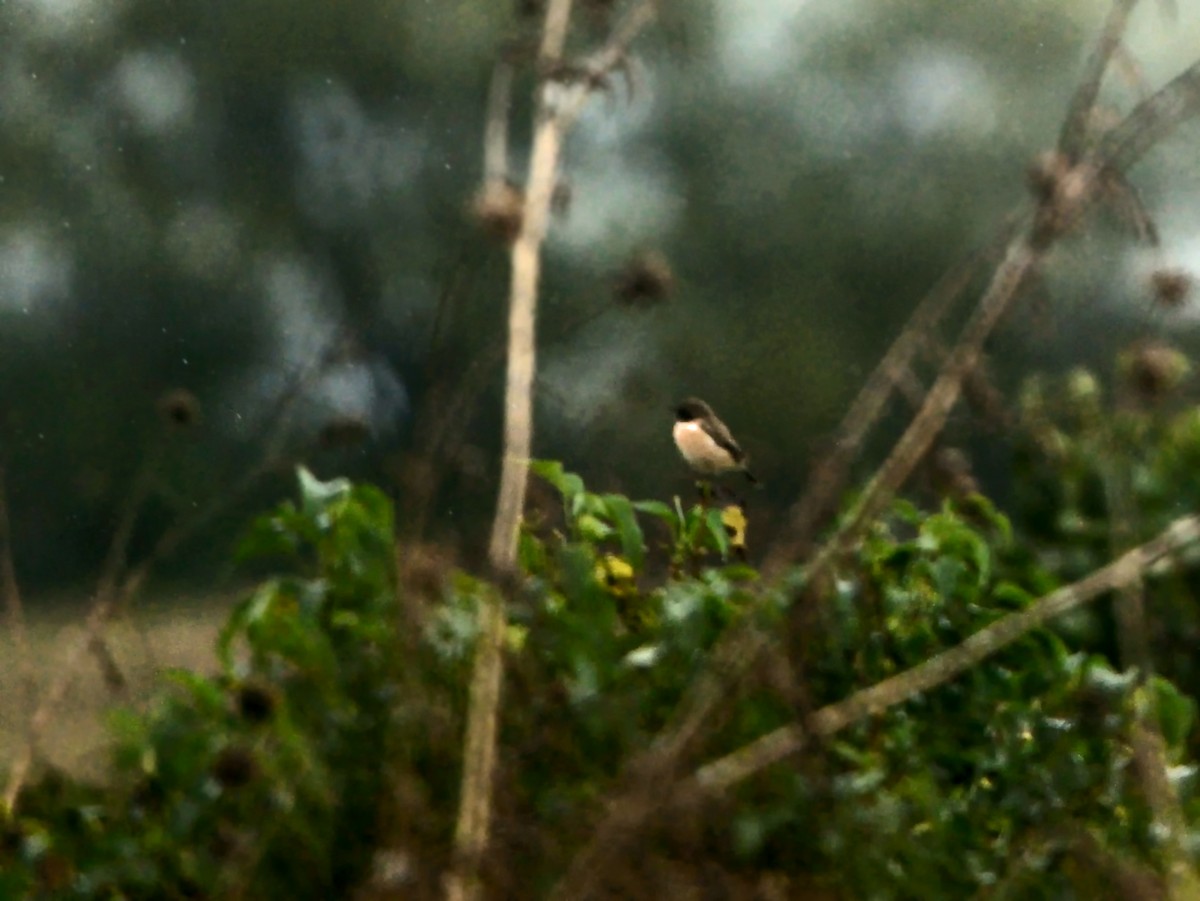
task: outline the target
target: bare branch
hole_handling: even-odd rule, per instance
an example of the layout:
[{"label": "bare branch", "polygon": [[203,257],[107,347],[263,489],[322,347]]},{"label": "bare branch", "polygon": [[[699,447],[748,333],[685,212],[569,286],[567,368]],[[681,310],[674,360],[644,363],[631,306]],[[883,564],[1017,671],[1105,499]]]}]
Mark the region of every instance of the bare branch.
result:
[{"label": "bare branch", "polygon": [[1139,0],[1115,0],[1100,36],[1088,60],[1081,80],[1069,104],[1060,134],[1058,149],[1073,161],[1081,152],[1087,139],[1090,121],[1104,76],[1114,55],[1119,49],[1129,16]]},{"label": "bare branch", "polygon": [[804,494],[791,510],[785,535],[774,544],[761,568],[769,578],[807,551],[819,528],[845,487],[851,461],[856,458],[871,428],[878,422],[895,387],[897,374],[909,366],[932,332],[977,275],[1002,252],[1012,240],[1019,220],[1014,214],[987,245],[950,269],[919,303],[902,330],[873,371],[845,414],[838,428],[835,447],[820,462],[811,474]]},{"label": "bare branch", "polygon": [[[1170,897],[1174,899],[1195,898],[1200,885],[1188,851],[1187,822],[1179,797],[1168,775],[1169,763],[1166,743],[1159,727],[1154,692],[1146,690],[1146,683],[1152,671],[1152,657],[1145,603],[1144,581],[1140,573],[1126,584],[1118,587],[1113,601],[1121,663],[1126,669],[1135,668],[1140,679],[1130,743],[1134,753],[1134,771],[1158,827],[1163,831]],[[1108,509],[1110,549],[1114,556],[1127,550],[1134,534],[1136,512],[1129,467],[1113,453],[1103,464],[1103,478]]]},{"label": "bare branch", "polygon": [[1137,106],[1123,121],[1100,141],[1098,155],[1106,167],[1122,171],[1131,167],[1155,145],[1170,134],[1185,120],[1195,115],[1200,106],[1200,61],[1188,68],[1163,88]]},{"label": "bare branch", "polygon": [[964,378],[978,363],[984,343],[1006,312],[1022,286],[1033,272],[1041,254],[1026,238],[1014,241],[979,305],[917,414],[888,457],[868,484],[836,536],[820,550],[810,564],[810,578],[827,570],[831,563],[857,539],[863,528],[883,510],[932,445],[960,397]]}]

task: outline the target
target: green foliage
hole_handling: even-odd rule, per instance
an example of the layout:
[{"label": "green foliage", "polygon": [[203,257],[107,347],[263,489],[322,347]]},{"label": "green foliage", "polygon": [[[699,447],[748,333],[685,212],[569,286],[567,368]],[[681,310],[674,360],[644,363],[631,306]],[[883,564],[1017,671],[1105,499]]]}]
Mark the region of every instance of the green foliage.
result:
[{"label": "green foliage", "polygon": [[[1059,580],[1074,580],[1110,560],[1116,548],[1140,542],[1161,531],[1172,520],[1200,508],[1200,407],[1182,404],[1164,375],[1132,377],[1128,360],[1116,386],[1106,388],[1094,374],[1080,368],[1058,380],[1039,377],[1028,379],[1021,394],[1015,513],[1024,551]],[[1192,567],[1182,566],[1174,573],[1146,584],[1146,609],[1152,612],[1152,642],[1156,669],[1193,692],[1200,691],[1200,668],[1196,665],[1195,648],[1200,640],[1200,582]],[[1108,605],[1096,605],[1066,619],[1062,629],[1081,646],[1117,659],[1119,635]],[[1187,364],[1153,344],[1147,362],[1162,365],[1161,354],[1174,369]],[[1185,563],[1195,560],[1195,550],[1186,553]]]},{"label": "green foliage", "polygon": [[[340,480],[323,483],[300,471],[300,499],[253,523],[242,544],[243,559],[271,558],[283,566],[239,604],[219,637],[219,675],[176,672],[148,710],[114,716],[114,772],[105,786],[87,786],[53,774],[25,791],[0,847],[0,895],[74,898],[247,897],[344,897],[365,878],[374,850],[399,846],[414,861],[411,888],[434,890],[447,864],[456,806],[464,705],[480,602],[499,589],[463,573],[449,574],[416,621],[401,621],[397,593],[391,507],[379,491]],[[1200,814],[1190,760],[1197,704],[1180,683],[1159,675],[1142,681],[1066,630],[1036,629],[961,677],[845,729],[792,764],[775,766],[736,787],[718,811],[693,810],[708,864],[732,870],[769,870],[799,881],[825,880],[863,898],[1088,898],[1101,891],[1094,860],[1162,871],[1162,839],[1135,774],[1132,733],[1137,716],[1154,711],[1189,824]],[[726,628],[750,616],[767,631],[786,628],[789,600],[736,557],[747,514],[739,507],[641,501],[593,492],[558,463],[538,461],[532,471],[556,491],[559,504],[529,517],[519,538],[523,582],[509,604],[508,671],[493,853],[521,883],[495,889],[530,898],[548,888],[587,835],[598,805],[636,753],[646,749]],[[806,708],[833,703],[945,651],[1057,585],[1054,556],[1038,555],[986,498],[929,511],[899,500],[834,572],[827,601],[796,652]],[[705,759],[731,751],[796,718],[796,699],[776,677],[746,683],[728,717],[709,725]],[[679,853],[680,825],[669,823],[643,853]]]},{"label": "green foliage", "polygon": [[20,818],[9,826],[12,844],[3,877],[4,897],[141,898],[204,897],[333,897],[360,879],[376,836],[375,824],[387,760],[378,750],[386,746],[394,697],[396,660],[395,596],[391,560],[392,512],[379,491],[340,480],[323,484],[301,469],[301,500],[255,522],[243,544],[242,555],[283,554],[299,573],[268,580],[236,608],[220,637],[221,674],[211,677],[189,672],[172,672],[166,690],[144,714],[125,710],[114,717],[114,772],[104,791],[72,786],[49,792],[43,783],[19,799]]},{"label": "green foliage", "polygon": [[[1130,738],[1135,712],[1154,700],[1172,761],[1185,761],[1195,705],[1171,681],[1153,678],[1149,696],[1103,656],[1072,648],[1054,630],[1036,630],[965,676],[845,731],[799,769],[777,768],[738,789],[733,816],[717,826],[719,856],[727,866],[828,875],[858,898],[957,898],[987,891],[1006,897],[1092,897],[1089,869],[1078,861],[1082,839],[1160,867],[1161,841],[1132,770]],[[727,546],[718,510],[650,502],[631,505],[645,519],[665,524],[667,540],[644,559],[665,561],[665,573],[627,551],[607,503],[556,464],[540,463],[534,469],[559,490],[564,502],[561,525],[532,524],[522,537],[522,561],[534,581],[521,612],[529,631],[527,650],[516,662],[536,696],[548,685],[562,686],[547,707],[509,711],[509,739],[515,748],[558,748],[550,770],[527,774],[523,814],[568,835],[599,789],[660,725],[721,630],[739,616],[757,615],[769,622],[780,606],[753,581],[753,569],[718,562]],[[1016,535],[1007,518],[978,496],[960,509],[947,505],[933,513],[898,501],[835,576],[836,590],[815,634],[807,639],[803,669],[811,704],[832,703],[948,649],[1059,584]],[[712,737],[710,753],[734,749],[795,717],[777,689],[745,691],[730,722]],[[574,740],[560,744],[546,735],[565,721]]]}]

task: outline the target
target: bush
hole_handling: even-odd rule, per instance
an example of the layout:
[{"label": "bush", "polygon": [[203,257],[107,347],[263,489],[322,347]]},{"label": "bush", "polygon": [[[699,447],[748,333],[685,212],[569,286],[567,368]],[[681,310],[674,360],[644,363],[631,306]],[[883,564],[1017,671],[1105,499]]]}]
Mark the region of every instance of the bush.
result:
[{"label": "bush", "polygon": [[[466,691],[478,604],[501,589],[459,573],[415,622],[412,604],[398,605],[392,509],[380,491],[341,480],[323,483],[300,471],[300,499],[255,522],[241,546],[243,559],[271,559],[286,572],[264,582],[236,608],[220,637],[217,676],[175,671],[147,711],[114,716],[113,775],[101,786],[50,773],[24,791],[0,842],[0,897],[143,898],[328,898],[349,896],[388,848],[406,897],[436,896],[452,843]],[[1167,678],[1138,679],[1073,629],[1037,629],[964,676],[852,727],[793,761],[767,769],[719,800],[652,829],[622,883],[631,898],[653,891],[656,861],[691,862],[703,876],[771,873],[790,887],[829,884],[863,898],[1099,897],[1113,879],[1154,879],[1164,868],[1164,840],[1135,774],[1132,733],[1142,710],[1157,710],[1174,779],[1191,823],[1196,809],[1188,744],[1194,734],[1194,701]],[[648,746],[726,628],[747,619],[782,634],[790,599],[743,561],[748,522],[740,504],[642,502],[594,493],[557,463],[537,462],[533,471],[554,491],[554,501],[527,518],[518,547],[524,578],[510,597],[509,657],[490,883],[497,897],[536,897],[547,891],[586,838],[603,799],[635,755]],[[898,501],[833,575],[831,594],[803,643],[803,698],[775,671],[746,681],[728,717],[711,724],[702,750],[708,758],[731,751],[812,710],[927,660],[1058,585],[1075,553],[1102,562],[1092,530],[1051,532],[1034,516],[1022,528],[1042,530],[1035,545],[978,495],[929,511]],[[1070,496],[1082,497],[1085,467],[1072,454],[1059,455],[1056,476],[1033,450],[1025,463]],[[1149,459],[1188,461],[1190,445],[1175,442]],[[1163,436],[1188,435],[1189,412],[1164,426]],[[802,570],[780,584],[802,583]]]}]

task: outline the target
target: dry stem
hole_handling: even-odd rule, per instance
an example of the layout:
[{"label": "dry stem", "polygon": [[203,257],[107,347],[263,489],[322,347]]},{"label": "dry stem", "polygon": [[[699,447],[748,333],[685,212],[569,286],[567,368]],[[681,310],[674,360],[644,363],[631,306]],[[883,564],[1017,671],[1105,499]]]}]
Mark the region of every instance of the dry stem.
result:
[{"label": "dry stem", "polygon": [[[561,122],[546,108],[544,96],[540,99],[520,229],[512,246],[503,457],[498,500],[489,547],[489,560],[495,571],[507,576],[514,569],[519,526],[526,492],[532,444],[533,384],[536,367],[536,307],[541,245],[544,238],[563,135]],[[479,636],[470,687],[460,803],[455,839],[455,864],[446,881],[446,897],[452,901],[473,901],[481,896],[480,867],[490,832],[492,786],[496,760],[496,735],[502,687],[503,643],[507,624],[503,598],[497,595],[481,600]],[[571,0],[551,0],[547,9],[540,54],[543,62],[556,62],[562,52],[570,16]]]},{"label": "dry stem", "polygon": [[35,696],[35,680],[19,584],[16,576],[4,468],[0,465],[0,592],[4,597],[4,603],[20,676],[21,688],[18,699],[19,717],[24,718],[30,714]]},{"label": "dry stem", "polygon": [[80,638],[73,644],[59,667],[57,676],[42,696],[30,719],[28,733],[11,766],[0,808],[0,813],[12,813],[18,796],[31,770],[40,737],[56,714],[78,675],[86,653],[105,654],[107,647],[103,641],[106,626],[115,613],[125,609],[144,584],[154,566],[168,558],[187,540],[240,500],[264,475],[277,469],[283,461],[282,451],[295,406],[305,386],[329,364],[331,355],[327,354],[298,375],[280,396],[276,414],[269,426],[261,459],[227,490],[194,515],[177,524],[162,534],[149,554],[137,565],[126,571],[127,544],[143,498],[150,485],[149,475],[157,466],[147,465],[136,482],[115,533]]},{"label": "dry stem", "polygon": [[851,463],[857,456],[870,430],[879,420],[896,385],[897,375],[908,368],[931,334],[983,267],[1006,249],[1015,234],[1017,219],[1013,217],[986,246],[949,270],[919,303],[902,330],[861,388],[836,430],[836,442],[831,452],[820,461],[810,477],[804,494],[791,509],[786,533],[771,549],[761,568],[769,579],[807,551],[823,520],[831,511],[847,482]]},{"label": "dry stem", "polygon": [[[512,245],[503,461],[497,506],[489,547],[489,560],[494,570],[508,582],[515,568],[520,519],[525,499],[532,444],[533,391],[536,368],[536,312],[541,246],[545,235],[563,140],[591,92],[587,84],[563,102],[550,103],[552,88],[561,87],[546,79],[541,86],[520,229]],[[446,880],[446,895],[452,901],[473,901],[481,895],[480,867],[490,832],[492,785],[496,761],[496,736],[501,700],[504,637],[507,623],[502,596],[484,599],[480,611],[480,630],[469,695],[460,804],[455,840],[455,865]],[[654,0],[642,0],[618,26],[607,44],[584,66],[591,75],[603,75],[623,58],[630,43],[653,16]],[[539,67],[549,75],[561,58],[570,20],[571,0],[549,0],[539,52]]]}]

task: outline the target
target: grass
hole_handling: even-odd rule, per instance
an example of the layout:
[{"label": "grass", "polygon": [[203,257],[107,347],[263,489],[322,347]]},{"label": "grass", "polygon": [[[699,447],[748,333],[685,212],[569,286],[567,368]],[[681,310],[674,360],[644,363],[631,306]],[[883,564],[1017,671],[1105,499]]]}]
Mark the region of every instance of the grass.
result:
[{"label": "grass", "polygon": [[[114,707],[142,705],[151,696],[165,670],[180,667],[211,673],[216,669],[214,642],[238,594],[160,597],[112,623],[107,632],[113,655],[128,683],[119,691],[106,686],[97,662],[89,657],[62,707],[52,719],[43,736],[40,759],[85,779],[103,776],[107,763],[106,713]],[[75,604],[56,603],[50,612],[37,613],[39,598],[29,598],[26,603],[27,626],[36,687],[39,694],[56,679],[69,648],[79,640],[86,611]],[[0,628],[0,755],[0,772],[4,771],[20,747],[27,728],[27,714],[21,711],[23,698],[17,652],[10,629]]]}]

